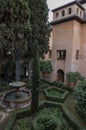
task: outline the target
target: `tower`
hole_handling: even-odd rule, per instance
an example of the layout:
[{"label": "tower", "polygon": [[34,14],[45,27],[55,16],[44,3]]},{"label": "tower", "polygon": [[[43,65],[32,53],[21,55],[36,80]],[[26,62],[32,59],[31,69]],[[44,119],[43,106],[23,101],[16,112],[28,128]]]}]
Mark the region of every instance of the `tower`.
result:
[{"label": "tower", "polygon": [[83,6],[86,2],[79,0],[75,1],[74,1],[65,5],[64,5],[52,10],[53,14],[53,21],[51,22],[53,33],[52,48],[52,61],[53,69],[52,76],[52,80],[56,80],[57,79],[59,81],[66,81],[66,73],[68,73],[70,71],[74,72],[76,71],[80,72],[86,79],[86,66],[85,68],[86,62],[86,21],[84,16],[85,9]]}]

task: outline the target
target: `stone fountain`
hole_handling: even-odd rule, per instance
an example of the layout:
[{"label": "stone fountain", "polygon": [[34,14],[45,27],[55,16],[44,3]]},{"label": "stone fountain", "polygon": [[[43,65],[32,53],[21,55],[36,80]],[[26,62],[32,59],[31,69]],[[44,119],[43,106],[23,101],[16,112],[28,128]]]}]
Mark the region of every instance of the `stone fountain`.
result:
[{"label": "stone fountain", "polygon": [[25,86],[25,83],[23,82],[13,82],[9,84],[12,88],[11,90],[7,91],[4,92],[2,96],[3,98],[3,102],[8,108],[12,109],[16,109],[28,107],[31,103],[31,92],[29,88],[28,90]]}]

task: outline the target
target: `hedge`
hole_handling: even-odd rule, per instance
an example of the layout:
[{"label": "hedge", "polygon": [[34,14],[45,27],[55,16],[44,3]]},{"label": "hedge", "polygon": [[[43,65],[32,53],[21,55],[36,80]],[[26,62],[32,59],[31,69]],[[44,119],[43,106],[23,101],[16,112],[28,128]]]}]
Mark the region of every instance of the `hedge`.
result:
[{"label": "hedge", "polygon": [[68,91],[73,91],[72,88],[67,87],[69,86],[64,85],[64,83],[63,82],[53,81],[52,82],[45,79],[42,79],[41,77],[41,81],[50,85],[51,86],[55,86],[59,88],[61,88]]},{"label": "hedge", "polygon": [[27,109],[18,110],[17,112],[13,112],[9,119],[7,123],[7,125],[6,125],[4,130],[12,130],[13,127],[15,122],[16,122],[17,119],[23,118],[31,115],[31,111],[30,108],[25,108]]},{"label": "hedge", "polygon": [[[59,102],[63,103],[67,97],[69,92],[65,90],[59,88],[53,87],[52,88],[48,88],[44,90],[44,94],[46,95],[46,99],[52,101]],[[61,93],[61,97],[57,97],[53,95],[49,95],[48,92],[50,89],[53,89]]]},{"label": "hedge", "polygon": [[74,130],[82,130],[83,129],[79,122],[78,121],[74,116],[73,114],[68,111],[68,109],[66,109],[66,107],[60,103],[53,102],[51,101],[45,101],[47,100],[43,101],[40,103],[40,109],[43,109],[45,107],[59,107],[62,111],[64,115],[65,118],[69,121],[72,126],[73,126]]}]

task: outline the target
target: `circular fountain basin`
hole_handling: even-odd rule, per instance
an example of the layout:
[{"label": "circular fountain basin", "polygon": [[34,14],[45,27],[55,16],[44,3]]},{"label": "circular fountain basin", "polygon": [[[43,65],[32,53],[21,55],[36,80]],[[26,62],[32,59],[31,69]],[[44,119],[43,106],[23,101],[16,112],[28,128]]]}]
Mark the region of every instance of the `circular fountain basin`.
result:
[{"label": "circular fountain basin", "polygon": [[30,93],[29,92],[25,92],[24,90],[20,91],[18,93],[19,96],[16,95],[16,91],[10,92],[7,94],[6,95],[4,98],[5,100],[13,102],[20,102],[21,100],[21,102],[26,100],[30,97]]},{"label": "circular fountain basin", "polygon": [[1,97],[3,105],[7,106],[5,107],[9,109],[12,108],[13,110],[17,108],[23,108],[28,107],[31,103],[31,98],[32,100],[31,96],[31,92],[29,88],[29,90],[25,87],[25,83],[20,81],[18,82],[13,82],[8,85],[13,86],[11,87],[15,89],[12,89],[3,93]]},{"label": "circular fountain basin", "polygon": [[29,89],[29,91],[27,90],[23,90],[16,92],[18,91],[14,90],[12,91],[11,91],[7,93],[6,94],[3,99],[3,100],[6,105],[7,106],[13,108],[13,109],[18,108],[24,108],[30,105],[31,103],[31,93]]}]

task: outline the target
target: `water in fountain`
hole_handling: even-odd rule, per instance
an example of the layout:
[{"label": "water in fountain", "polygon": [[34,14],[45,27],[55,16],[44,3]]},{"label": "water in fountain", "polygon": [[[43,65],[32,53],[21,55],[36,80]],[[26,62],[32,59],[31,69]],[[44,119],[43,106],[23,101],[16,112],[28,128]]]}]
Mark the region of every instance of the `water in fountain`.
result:
[{"label": "water in fountain", "polygon": [[25,87],[25,83],[23,82],[11,82],[13,83],[8,84],[14,88],[15,89],[9,90],[10,91],[6,93],[3,99],[4,103],[8,106],[13,106],[15,108],[23,108],[31,104],[31,94],[30,90],[26,89]]}]

